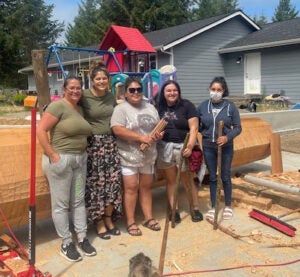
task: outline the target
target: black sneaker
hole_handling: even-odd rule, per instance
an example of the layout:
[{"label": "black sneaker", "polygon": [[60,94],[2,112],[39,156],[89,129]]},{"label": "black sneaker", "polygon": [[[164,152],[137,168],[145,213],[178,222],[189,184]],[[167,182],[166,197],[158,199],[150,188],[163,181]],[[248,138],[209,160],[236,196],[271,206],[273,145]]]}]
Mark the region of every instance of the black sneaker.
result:
[{"label": "black sneaker", "polygon": [[74,262],[81,261],[82,259],[81,255],[80,255],[75,246],[73,242],[72,242],[65,246],[63,245],[61,245],[61,249],[60,254],[69,261]]},{"label": "black sneaker", "polygon": [[83,241],[78,243],[78,244],[80,248],[84,253],[87,256],[93,256],[97,254],[96,249],[92,246],[87,238],[83,238],[85,239]]},{"label": "black sneaker", "polygon": [[[175,211],[175,215],[174,222],[176,223],[180,223],[181,221],[181,219],[180,214],[178,210]],[[172,212],[170,212],[169,216],[169,220],[172,220]]]},{"label": "black sneaker", "polygon": [[203,216],[201,212],[198,210],[194,210],[194,216],[192,216],[192,221],[194,222],[198,222],[203,220]]}]

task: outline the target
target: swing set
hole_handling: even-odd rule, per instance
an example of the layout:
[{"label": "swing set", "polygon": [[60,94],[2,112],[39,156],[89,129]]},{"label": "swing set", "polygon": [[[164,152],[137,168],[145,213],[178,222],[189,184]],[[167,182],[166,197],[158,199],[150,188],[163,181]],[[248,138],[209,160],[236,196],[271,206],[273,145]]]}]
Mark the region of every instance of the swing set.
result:
[{"label": "swing set", "polygon": [[[102,50],[86,48],[68,47],[66,46],[50,45],[46,61],[46,65],[48,66],[52,56],[54,56],[58,65],[58,69],[54,70],[57,72],[61,72],[63,80],[69,75],[74,75],[83,78],[84,87],[88,89],[86,82],[89,82],[89,73],[91,69],[91,60],[103,59],[105,67],[107,68],[111,76],[111,88],[113,93],[118,101],[123,98],[124,90],[123,86],[125,81],[128,76],[140,77],[144,88],[143,95],[152,103],[157,95],[162,84],[168,79],[176,80],[176,67],[168,65],[163,67],[159,70],[153,69],[148,72],[124,72],[122,68],[125,66],[120,64],[120,56],[122,60],[127,53],[127,50],[116,51],[112,47],[107,50]],[[73,56],[69,61],[63,61],[64,56],[63,53],[68,51],[71,51]],[[75,52],[78,52],[78,62],[77,71],[75,68]],[[73,64],[72,72],[65,70],[64,65],[70,65]],[[80,54],[82,52],[88,52],[88,57],[83,58]],[[85,67],[83,63],[88,61],[88,65]],[[56,100],[55,96],[51,95],[52,100]],[[50,69],[48,72],[52,72]]]}]

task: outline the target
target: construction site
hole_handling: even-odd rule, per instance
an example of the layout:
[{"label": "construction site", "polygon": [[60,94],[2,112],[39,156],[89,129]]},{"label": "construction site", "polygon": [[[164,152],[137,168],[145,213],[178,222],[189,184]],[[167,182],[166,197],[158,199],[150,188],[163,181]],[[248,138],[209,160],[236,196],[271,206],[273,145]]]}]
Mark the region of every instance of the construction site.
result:
[{"label": "construction site", "polygon": [[[93,226],[89,226],[88,237],[97,250],[97,255],[93,257],[85,257],[81,263],[71,263],[63,259],[59,254],[60,240],[57,235],[51,218],[50,205],[50,197],[47,182],[40,167],[41,149],[37,143],[35,184],[36,204],[36,216],[34,250],[34,266],[41,276],[128,276],[130,259],[141,252],[150,258],[155,268],[162,267],[162,276],[299,276],[300,270],[299,261],[300,236],[297,230],[300,226],[299,205],[300,201],[299,144],[299,133],[293,124],[298,116],[298,110],[287,116],[293,121],[284,125],[286,129],[281,132],[266,121],[259,118],[259,113],[254,117],[242,115],[243,132],[235,144],[235,155],[232,172],[234,219],[226,221],[219,218],[217,228],[210,222],[206,220],[196,223],[191,221],[188,202],[183,187],[179,188],[178,198],[182,222],[173,226],[166,217],[166,196],[164,180],[157,180],[153,185],[153,214],[163,228],[160,232],[154,232],[142,227],[142,237],[132,237],[127,233],[125,219],[116,222],[122,234],[106,241],[98,239]],[[3,256],[8,249],[21,253],[28,251],[30,240],[28,222],[30,170],[30,120],[12,117],[2,119],[1,134],[1,209],[2,213],[1,238],[9,246],[2,244]],[[18,255],[18,259],[8,256],[3,262],[0,276],[35,276],[27,273],[30,266],[28,255]],[[204,214],[209,208],[209,188],[205,180],[199,189],[200,211]],[[137,215],[137,223],[142,224],[142,213],[138,208]],[[17,239],[20,244],[8,242],[9,238]],[[6,125],[12,123],[16,125]]]}]

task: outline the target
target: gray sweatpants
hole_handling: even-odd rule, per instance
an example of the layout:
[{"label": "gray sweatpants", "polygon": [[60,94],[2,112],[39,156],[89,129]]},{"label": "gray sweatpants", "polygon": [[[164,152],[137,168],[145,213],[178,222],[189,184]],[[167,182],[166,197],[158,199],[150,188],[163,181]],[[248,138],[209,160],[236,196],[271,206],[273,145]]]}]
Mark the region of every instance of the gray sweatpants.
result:
[{"label": "gray sweatpants", "polygon": [[87,156],[86,152],[79,154],[60,154],[60,160],[56,163],[51,163],[47,155],[43,155],[42,160],[42,168],[48,180],[50,188],[51,198],[52,216],[57,233],[62,239],[64,245],[69,244],[72,240],[72,235],[69,226],[69,211],[71,212],[71,216],[75,231],[77,235],[77,239],[80,241],[86,237],[87,227],[87,222],[85,204],[84,198],[85,194],[86,170]]}]

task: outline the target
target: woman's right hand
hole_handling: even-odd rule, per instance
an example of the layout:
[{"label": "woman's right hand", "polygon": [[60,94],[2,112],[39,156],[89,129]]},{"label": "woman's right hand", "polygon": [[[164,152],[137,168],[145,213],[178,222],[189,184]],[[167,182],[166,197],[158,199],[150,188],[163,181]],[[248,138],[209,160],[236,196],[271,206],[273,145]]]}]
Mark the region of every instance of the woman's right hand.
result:
[{"label": "woman's right hand", "polygon": [[60,155],[57,153],[55,152],[50,155],[49,156],[50,162],[53,163],[57,163],[60,159]]},{"label": "woman's right hand", "polygon": [[154,139],[149,135],[141,135],[140,140],[141,143],[144,143],[150,145],[154,142]]}]

